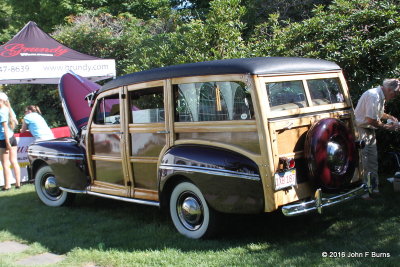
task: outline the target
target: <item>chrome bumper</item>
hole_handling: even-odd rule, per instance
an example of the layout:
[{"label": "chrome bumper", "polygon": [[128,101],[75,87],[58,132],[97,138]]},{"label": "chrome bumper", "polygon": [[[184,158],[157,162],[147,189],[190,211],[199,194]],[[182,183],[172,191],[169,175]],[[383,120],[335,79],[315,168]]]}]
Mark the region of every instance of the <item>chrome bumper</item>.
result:
[{"label": "chrome bumper", "polygon": [[316,210],[320,213],[322,213],[322,208],[332,206],[357,197],[367,193],[369,188],[366,184],[362,184],[361,186],[341,195],[337,195],[330,197],[324,198],[320,189],[317,190],[315,194],[315,199],[310,201],[295,204],[287,205],[282,207],[282,211],[285,216],[292,216],[299,215],[311,212]]}]

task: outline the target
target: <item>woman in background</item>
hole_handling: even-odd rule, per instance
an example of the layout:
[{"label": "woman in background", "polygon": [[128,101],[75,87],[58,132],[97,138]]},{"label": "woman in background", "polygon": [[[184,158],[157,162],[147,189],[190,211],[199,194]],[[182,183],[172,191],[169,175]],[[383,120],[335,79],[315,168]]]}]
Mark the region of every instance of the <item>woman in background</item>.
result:
[{"label": "woman in background", "polygon": [[18,163],[17,154],[17,143],[13,131],[18,122],[9,102],[6,94],[0,91],[0,160],[3,167],[4,186],[1,191],[9,190],[11,187],[10,182],[12,175],[10,165],[12,165],[14,169],[15,179],[16,181],[15,188],[19,189],[21,185],[20,182],[20,168]]},{"label": "woman in background", "polygon": [[20,131],[21,133],[26,132],[28,129],[35,138],[35,140],[45,140],[54,139],[54,136],[51,130],[44,119],[41,115],[41,112],[38,106],[30,105],[26,107],[25,111],[25,115],[23,119],[23,122],[22,127]]}]

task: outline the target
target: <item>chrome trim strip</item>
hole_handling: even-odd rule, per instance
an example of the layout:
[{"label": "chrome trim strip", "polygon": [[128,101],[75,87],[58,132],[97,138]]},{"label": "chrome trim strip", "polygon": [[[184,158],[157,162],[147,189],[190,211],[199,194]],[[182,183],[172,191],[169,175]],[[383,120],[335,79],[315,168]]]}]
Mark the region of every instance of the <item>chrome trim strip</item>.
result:
[{"label": "chrome trim strip", "polygon": [[189,166],[173,164],[160,164],[160,169],[174,170],[181,171],[190,171],[204,173],[213,175],[217,175],[233,177],[238,178],[251,180],[256,181],[260,181],[260,176],[257,174],[250,174],[239,172],[221,169],[203,167],[195,166]]},{"label": "chrome trim strip", "polygon": [[83,194],[87,194],[87,191],[85,190],[78,190],[70,189],[62,187],[59,187],[61,190],[66,192],[71,193],[79,194],[79,193]]},{"label": "chrome trim strip", "polygon": [[74,154],[56,153],[38,152],[34,152],[28,151],[28,155],[31,156],[43,157],[52,158],[60,158],[67,159],[82,160],[84,159],[84,155],[82,154]]},{"label": "chrome trim strip", "polygon": [[160,206],[159,202],[146,200],[137,199],[125,197],[117,196],[110,195],[101,193],[84,190],[78,190],[70,189],[62,187],[58,187],[62,190],[66,192],[73,193],[79,193],[92,195],[100,197],[112,199],[117,200],[134,203],[147,205],[159,207]]},{"label": "chrome trim strip", "polygon": [[147,205],[159,207],[160,205],[160,203],[159,202],[146,200],[130,198],[124,197],[116,196],[100,193],[88,191],[87,194],[101,197],[108,198],[116,200],[124,201],[134,203]]},{"label": "chrome trim strip", "polygon": [[368,189],[366,184],[362,184],[361,186],[354,189],[344,194],[338,195],[332,197],[324,198],[320,196],[313,200],[306,202],[295,204],[286,205],[282,207],[282,213],[286,216],[294,216],[311,212],[317,210],[321,210],[321,212],[323,208],[335,205],[352,199],[360,196],[366,193]]}]

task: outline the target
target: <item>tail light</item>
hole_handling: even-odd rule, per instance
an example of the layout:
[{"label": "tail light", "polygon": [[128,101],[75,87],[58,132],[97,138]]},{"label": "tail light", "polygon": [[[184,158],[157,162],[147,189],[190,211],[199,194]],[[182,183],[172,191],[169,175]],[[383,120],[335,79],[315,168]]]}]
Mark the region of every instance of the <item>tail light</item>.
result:
[{"label": "tail light", "polygon": [[282,170],[287,170],[295,168],[295,162],[294,158],[279,157],[279,169]]}]

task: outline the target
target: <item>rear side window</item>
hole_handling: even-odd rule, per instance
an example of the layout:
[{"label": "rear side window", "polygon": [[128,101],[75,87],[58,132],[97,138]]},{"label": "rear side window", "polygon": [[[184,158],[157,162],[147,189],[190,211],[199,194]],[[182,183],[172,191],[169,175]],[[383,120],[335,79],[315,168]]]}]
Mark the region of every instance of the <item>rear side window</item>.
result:
[{"label": "rear side window", "polygon": [[249,120],[254,119],[254,114],[250,94],[243,82],[201,82],[199,83],[190,83],[174,85],[175,107],[175,121],[182,122],[214,121],[235,120]]},{"label": "rear side window", "polygon": [[[306,99],[305,91],[302,80],[298,81],[291,81],[268,83],[266,85],[266,89],[268,94],[271,110],[279,110],[291,108],[302,108],[308,106]],[[286,105],[291,104],[293,105]]]},{"label": "rear side window", "polygon": [[344,102],[344,98],[340,84],[338,78],[331,78],[329,79],[323,79],[307,80],[308,85],[313,104],[316,105],[331,104]]}]

